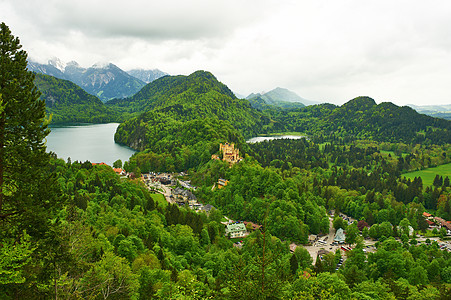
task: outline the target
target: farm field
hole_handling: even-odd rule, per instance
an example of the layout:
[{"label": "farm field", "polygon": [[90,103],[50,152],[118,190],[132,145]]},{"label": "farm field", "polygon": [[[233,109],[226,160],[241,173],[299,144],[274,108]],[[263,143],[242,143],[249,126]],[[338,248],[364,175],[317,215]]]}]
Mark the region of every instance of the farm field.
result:
[{"label": "farm field", "polygon": [[401,175],[412,180],[416,177],[421,177],[423,182],[424,187],[428,185],[431,186],[435,177],[437,174],[443,177],[444,178],[447,176],[451,178],[451,163],[447,164],[441,165],[440,166],[419,171],[412,172],[403,174]]}]

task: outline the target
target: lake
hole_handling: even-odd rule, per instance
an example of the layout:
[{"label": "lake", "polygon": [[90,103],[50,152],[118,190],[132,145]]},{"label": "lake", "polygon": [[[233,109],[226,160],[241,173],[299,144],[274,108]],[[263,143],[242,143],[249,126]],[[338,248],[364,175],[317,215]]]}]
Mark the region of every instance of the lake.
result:
[{"label": "lake", "polygon": [[119,123],[110,123],[106,124],[89,124],[61,126],[50,126],[51,132],[47,138],[47,152],[52,151],[56,153],[59,158],[66,160],[69,156],[72,162],[77,160],[81,162],[88,160],[94,163],[98,163],[103,162],[111,166],[116,159],[121,159],[123,163],[128,160],[136,151],[128,147],[120,145],[114,142],[114,135]]},{"label": "lake", "polygon": [[261,142],[266,140],[283,139],[298,139],[307,138],[306,136],[298,135],[280,135],[276,136],[262,136],[250,138],[250,139],[245,142],[250,143],[256,143]]}]

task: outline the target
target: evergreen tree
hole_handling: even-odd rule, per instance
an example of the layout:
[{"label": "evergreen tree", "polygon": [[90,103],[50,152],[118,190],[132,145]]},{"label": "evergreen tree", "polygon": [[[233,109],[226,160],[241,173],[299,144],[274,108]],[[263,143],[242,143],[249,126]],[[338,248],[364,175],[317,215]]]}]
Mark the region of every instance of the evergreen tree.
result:
[{"label": "evergreen tree", "polygon": [[[45,249],[49,243],[49,233],[50,220],[57,208],[56,184],[49,170],[50,155],[46,151],[44,139],[49,133],[45,119],[45,105],[43,101],[39,100],[40,94],[34,85],[34,73],[27,71],[27,55],[20,44],[19,39],[13,36],[6,23],[0,23],[0,30],[0,241],[7,245],[11,242],[15,244],[23,237],[25,232],[30,236],[31,247],[34,248],[34,259],[32,263],[39,267],[34,270],[35,273],[41,271],[49,276],[44,269],[47,263],[40,263],[35,259],[43,259],[44,255],[51,250]],[[26,298],[32,296],[18,285],[10,285],[11,293],[20,298]],[[40,280],[50,279],[44,276]]]},{"label": "evergreen tree", "polygon": [[444,180],[443,185],[445,187],[449,187],[450,185],[450,181],[448,176],[446,176]]},{"label": "evergreen tree", "polygon": [[290,268],[291,272],[293,275],[297,273],[296,272],[298,268],[299,265],[296,257],[295,254],[293,254],[290,259]]}]

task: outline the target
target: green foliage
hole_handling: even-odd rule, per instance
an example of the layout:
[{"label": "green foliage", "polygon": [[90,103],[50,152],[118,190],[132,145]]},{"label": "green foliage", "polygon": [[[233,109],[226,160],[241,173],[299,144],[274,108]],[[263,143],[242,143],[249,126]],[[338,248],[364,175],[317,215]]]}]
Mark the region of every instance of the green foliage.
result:
[{"label": "green foliage", "polygon": [[2,243],[2,247],[0,247],[0,285],[11,284],[23,283],[25,281],[25,277],[23,275],[23,268],[30,260],[33,252],[36,248],[33,248],[30,240],[30,236],[25,233],[24,231],[23,235],[17,243],[13,241],[3,240]]},{"label": "green foliage", "polygon": [[143,114],[140,118],[131,120],[119,126],[115,135],[115,140],[139,149],[146,149],[145,151],[135,154],[130,160],[130,164],[139,168],[143,172],[156,171],[154,172],[175,171],[183,171],[191,168],[195,168],[206,163],[211,160],[211,155],[218,152],[220,143],[229,142],[233,142],[240,150],[245,151],[247,146],[242,137],[227,121],[221,121],[209,118],[197,119],[185,122],[176,121],[166,117],[160,113],[152,113]]},{"label": "green foliage", "polygon": [[45,101],[47,117],[51,115],[52,124],[65,123],[103,123],[115,121],[119,119],[115,112],[106,106],[96,97],[89,94],[75,84],[69,81],[42,74],[36,74],[34,82],[41,93],[41,99]]},{"label": "green foliage", "polygon": [[61,250],[53,247],[55,240],[51,232],[52,220],[66,200],[59,195],[56,180],[49,167],[50,156],[46,151],[44,140],[49,132],[45,118],[45,105],[43,101],[39,100],[40,94],[34,85],[34,74],[27,70],[27,54],[21,48],[18,38],[14,37],[6,24],[1,22],[0,27],[0,164],[0,240],[4,251],[10,250],[5,255],[1,270],[4,282],[12,284],[2,286],[2,297],[8,297],[12,295],[28,297],[20,292],[24,286],[28,286],[27,281],[39,276],[43,284],[48,284],[50,268],[48,257]]},{"label": "green foliage", "polygon": [[358,97],[351,100],[340,107],[330,104],[324,104],[308,106],[304,108],[288,111],[268,110],[264,112],[276,122],[264,128],[265,133],[285,131],[291,131],[304,132],[311,135],[326,138],[325,133],[332,138],[342,138],[346,140],[359,139],[367,139],[390,142],[422,143],[445,144],[451,140],[451,122],[419,114],[410,107],[399,107],[391,103],[386,102],[376,105],[373,99],[366,97]]}]

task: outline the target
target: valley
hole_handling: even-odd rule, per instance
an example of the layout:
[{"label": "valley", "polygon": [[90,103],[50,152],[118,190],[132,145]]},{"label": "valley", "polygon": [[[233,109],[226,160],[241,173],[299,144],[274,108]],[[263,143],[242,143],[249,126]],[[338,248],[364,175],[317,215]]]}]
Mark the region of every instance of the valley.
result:
[{"label": "valley", "polygon": [[[2,43],[9,47],[11,55],[2,57],[0,77],[0,179],[0,299],[68,298],[72,299],[448,299],[451,294],[451,195],[449,168],[451,161],[451,121],[421,114],[409,107],[400,107],[390,102],[377,103],[370,97],[358,96],[340,106],[326,103],[306,106],[286,89],[277,89],[242,100],[210,72],[200,70],[187,75],[170,76],[159,72],[155,80],[144,70],[134,73],[138,79],[110,64],[81,68],[77,63],[34,67],[61,77],[30,72],[32,67],[11,37],[6,25],[1,23]],[[71,159],[51,144],[59,126],[68,123],[90,123],[86,126],[67,127],[59,144],[69,147]],[[304,133],[284,139],[283,133]],[[105,146],[87,149],[81,157],[83,146]],[[109,76],[123,79],[112,82]]]}]

